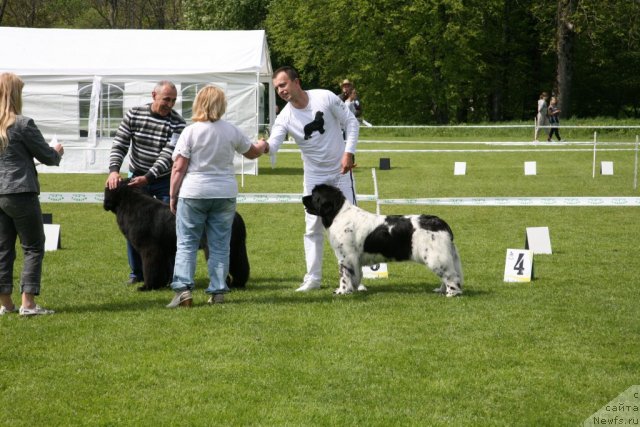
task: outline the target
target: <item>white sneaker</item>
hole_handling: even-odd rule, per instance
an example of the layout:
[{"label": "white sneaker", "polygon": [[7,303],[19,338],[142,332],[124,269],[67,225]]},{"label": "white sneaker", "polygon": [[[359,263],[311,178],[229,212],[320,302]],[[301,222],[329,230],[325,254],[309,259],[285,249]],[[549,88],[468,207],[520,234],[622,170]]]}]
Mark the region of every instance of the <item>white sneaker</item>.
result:
[{"label": "white sneaker", "polygon": [[305,279],[301,285],[295,290],[298,292],[304,292],[321,288],[321,283],[318,281],[311,279]]},{"label": "white sneaker", "polygon": [[18,311],[18,309],[15,305],[14,308],[12,310],[8,309],[4,306],[0,306],[0,316],[2,316],[9,313],[13,313]]},{"label": "white sneaker", "polygon": [[54,311],[43,308],[38,305],[36,305],[36,306],[32,308],[20,307],[19,311],[19,315],[22,316],[26,316],[45,315],[54,314]]},{"label": "white sneaker", "polygon": [[166,307],[169,308],[175,308],[179,306],[188,307],[192,305],[192,293],[188,290],[184,290],[186,291],[177,292],[172,300]]}]

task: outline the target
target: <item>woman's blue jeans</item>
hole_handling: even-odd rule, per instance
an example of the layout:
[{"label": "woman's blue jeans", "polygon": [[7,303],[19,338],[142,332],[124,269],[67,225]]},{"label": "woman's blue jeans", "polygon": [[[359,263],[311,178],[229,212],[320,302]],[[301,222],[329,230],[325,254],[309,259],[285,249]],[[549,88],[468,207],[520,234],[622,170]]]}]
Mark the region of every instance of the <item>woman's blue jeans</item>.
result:
[{"label": "woman's blue jeans", "polygon": [[206,232],[209,255],[207,263],[209,278],[209,285],[205,292],[209,294],[225,293],[229,291],[226,283],[229,267],[230,241],[233,221],[236,209],[236,198],[214,199],[199,199],[179,198],[176,213],[177,250],[171,287],[176,292],[193,289],[197,258],[197,252],[203,232]]}]

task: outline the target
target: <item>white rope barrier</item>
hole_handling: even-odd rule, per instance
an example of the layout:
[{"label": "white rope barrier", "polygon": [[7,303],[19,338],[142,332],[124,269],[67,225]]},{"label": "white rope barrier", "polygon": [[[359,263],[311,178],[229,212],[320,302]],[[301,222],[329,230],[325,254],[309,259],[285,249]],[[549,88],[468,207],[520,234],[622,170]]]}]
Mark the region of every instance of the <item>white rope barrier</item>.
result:
[{"label": "white rope barrier", "polygon": [[[80,192],[42,192],[39,196],[40,203],[103,203],[104,199],[104,193]],[[302,193],[240,193],[237,197],[237,203],[258,204],[268,204],[301,203],[303,197]],[[357,200],[367,202],[377,202],[377,195],[371,195],[357,194]]]},{"label": "white rope barrier", "polygon": [[[489,129],[494,128],[535,128],[535,125],[522,124],[518,125],[512,125],[393,125],[385,126],[383,125],[361,126],[361,129],[441,129],[445,129],[449,128],[454,129],[472,129],[485,128]],[[569,129],[573,128],[578,129],[640,129],[640,125],[569,125],[561,124],[561,128]],[[552,128],[551,124],[550,125],[538,126],[538,128]]]},{"label": "white rope barrier", "polygon": [[[504,152],[520,152],[524,153],[529,152],[591,152],[593,148],[585,148],[581,149],[577,148],[573,149],[567,148],[557,148],[553,149],[358,149],[358,153],[433,153],[489,153],[493,152],[497,153]],[[599,151],[634,151],[634,148],[600,148]],[[280,149],[277,153],[298,153],[301,151],[294,149]]]},{"label": "white rope barrier", "polygon": [[[379,199],[376,193],[371,195],[357,195],[357,201],[375,202],[379,205],[428,205],[451,206],[552,206],[556,207],[565,206],[640,206],[640,197],[498,197],[450,198],[420,198],[398,199]],[[302,193],[240,193],[237,198],[237,204],[301,204]],[[103,193],[96,193],[42,192],[40,196],[40,203],[103,203]]]},{"label": "white rope barrier", "polygon": [[415,199],[381,199],[377,202],[382,205],[429,205],[452,206],[530,206],[561,207],[568,206],[572,207],[577,206],[640,206],[640,197],[503,197],[499,198],[487,197],[485,198],[437,198]]}]

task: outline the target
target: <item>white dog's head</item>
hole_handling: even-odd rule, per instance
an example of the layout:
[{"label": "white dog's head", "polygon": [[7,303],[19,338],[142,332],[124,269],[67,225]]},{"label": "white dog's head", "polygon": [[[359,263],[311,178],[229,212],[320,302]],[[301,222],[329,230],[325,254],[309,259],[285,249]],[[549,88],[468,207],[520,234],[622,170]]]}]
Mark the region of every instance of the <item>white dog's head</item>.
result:
[{"label": "white dog's head", "polygon": [[303,203],[308,213],[322,218],[323,225],[327,228],[331,225],[334,219],[346,201],[346,199],[342,193],[338,188],[325,184],[321,184],[314,187],[311,194],[303,197]]}]

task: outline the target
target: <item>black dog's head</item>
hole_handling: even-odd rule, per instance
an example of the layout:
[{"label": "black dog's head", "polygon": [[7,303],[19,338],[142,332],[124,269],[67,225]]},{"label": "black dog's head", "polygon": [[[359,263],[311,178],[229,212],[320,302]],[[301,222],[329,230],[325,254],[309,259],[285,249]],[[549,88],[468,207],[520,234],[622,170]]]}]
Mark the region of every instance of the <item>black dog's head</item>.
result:
[{"label": "black dog's head", "polygon": [[105,186],[104,193],[103,208],[108,211],[116,212],[121,199],[123,197],[123,193],[127,192],[130,187],[128,187],[129,179],[120,181],[118,185],[119,186],[112,190]]},{"label": "black dog's head", "polygon": [[327,228],[331,225],[334,219],[344,204],[346,200],[343,194],[338,188],[325,184],[321,184],[314,187],[311,194],[303,197],[303,203],[308,213],[322,218],[323,225]]}]

